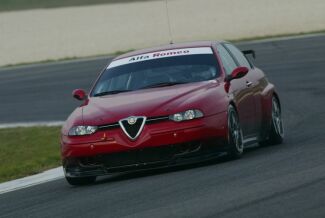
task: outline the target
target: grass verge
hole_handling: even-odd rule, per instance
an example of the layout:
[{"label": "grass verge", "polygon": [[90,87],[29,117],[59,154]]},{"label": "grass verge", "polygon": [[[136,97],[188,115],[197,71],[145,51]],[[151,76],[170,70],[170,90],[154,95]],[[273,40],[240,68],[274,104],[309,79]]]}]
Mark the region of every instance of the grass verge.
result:
[{"label": "grass verge", "polygon": [[144,1],[153,1],[151,0],[1,0],[0,3],[0,12],[5,11],[27,10],[32,9],[39,9],[54,8],[65,7],[76,6],[95,5],[100,4],[121,3],[131,2]]},{"label": "grass verge", "polygon": [[0,182],[7,181],[38,173],[48,169],[60,166],[61,162],[60,155],[59,139],[60,127],[30,127],[28,128],[16,128],[0,129],[0,158],[1,162],[0,167]]}]

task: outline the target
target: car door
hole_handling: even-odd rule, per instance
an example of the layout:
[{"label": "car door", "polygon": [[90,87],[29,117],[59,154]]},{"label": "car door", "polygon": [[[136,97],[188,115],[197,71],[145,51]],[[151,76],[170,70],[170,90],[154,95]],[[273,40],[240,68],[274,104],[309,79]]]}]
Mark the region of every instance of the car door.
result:
[{"label": "car door", "polygon": [[[255,133],[256,128],[254,116],[255,116],[255,105],[254,98],[252,94],[252,90],[247,82],[249,80],[249,73],[241,78],[232,80],[230,83],[229,93],[233,94],[233,97],[236,105],[238,114],[242,128],[243,133],[245,138],[249,137]],[[234,69],[241,65],[239,63],[234,57],[234,55],[229,52],[225,45],[219,44],[217,48],[226,75],[230,75]]]},{"label": "car door", "polygon": [[260,96],[259,82],[258,77],[258,73],[251,63],[250,63],[241,51],[232,44],[230,43],[226,43],[224,44],[227,50],[231,53],[235,60],[240,66],[244,66],[248,68],[249,70],[245,78],[246,87],[252,101],[254,102],[249,109],[250,110],[251,118],[250,122],[251,134],[258,134],[259,125],[261,120],[261,107],[259,98]]}]

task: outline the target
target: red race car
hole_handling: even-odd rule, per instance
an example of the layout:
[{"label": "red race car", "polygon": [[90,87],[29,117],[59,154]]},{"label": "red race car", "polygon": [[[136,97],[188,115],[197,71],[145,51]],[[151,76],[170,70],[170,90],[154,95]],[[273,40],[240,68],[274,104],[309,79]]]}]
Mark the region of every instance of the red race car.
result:
[{"label": "red race car", "polygon": [[61,151],[65,175],[68,182],[73,185],[87,184],[95,181],[96,177],[111,173],[163,167],[187,163],[216,157],[221,152],[225,152],[232,158],[239,158],[243,153],[244,147],[252,143],[269,144],[280,144],[283,139],[283,130],[279,97],[273,84],[269,83],[264,73],[253,65],[243,54],[250,53],[255,55],[253,50],[240,52],[233,44],[226,42],[207,41],[201,42],[175,44],[127,53],[116,58],[103,70],[88,95],[81,89],[73,91],[73,96],[84,103],[69,116],[62,129],[61,144]]}]

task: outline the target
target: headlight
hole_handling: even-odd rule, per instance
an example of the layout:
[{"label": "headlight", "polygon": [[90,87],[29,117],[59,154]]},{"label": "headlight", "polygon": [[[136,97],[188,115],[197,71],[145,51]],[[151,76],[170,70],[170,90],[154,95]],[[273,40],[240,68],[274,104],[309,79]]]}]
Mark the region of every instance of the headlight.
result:
[{"label": "headlight", "polygon": [[72,136],[77,136],[88,135],[92,134],[96,132],[97,128],[96,126],[76,126],[72,127],[69,131],[69,135]]},{"label": "headlight", "polygon": [[174,114],[169,116],[169,119],[175,121],[175,122],[179,122],[183,121],[190,120],[197,118],[203,117],[203,113],[199,110],[187,110],[187,111],[179,113]]}]

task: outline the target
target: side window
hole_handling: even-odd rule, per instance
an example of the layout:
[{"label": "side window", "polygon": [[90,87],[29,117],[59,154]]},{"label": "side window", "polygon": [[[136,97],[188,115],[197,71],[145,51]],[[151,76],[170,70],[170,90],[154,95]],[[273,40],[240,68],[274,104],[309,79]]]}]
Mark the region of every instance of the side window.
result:
[{"label": "side window", "polygon": [[250,63],[248,61],[241,51],[234,46],[234,45],[227,43],[225,45],[233,55],[236,59],[240,65],[240,66],[244,66],[249,68],[250,70],[251,66]]},{"label": "side window", "polygon": [[230,75],[232,72],[237,66],[234,60],[227,50],[221,45],[218,45],[217,47],[222,63],[224,67],[224,69],[227,75]]}]

